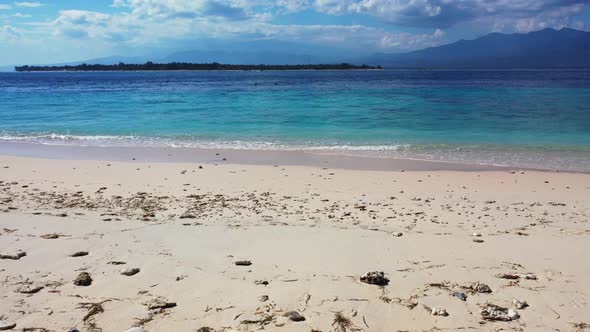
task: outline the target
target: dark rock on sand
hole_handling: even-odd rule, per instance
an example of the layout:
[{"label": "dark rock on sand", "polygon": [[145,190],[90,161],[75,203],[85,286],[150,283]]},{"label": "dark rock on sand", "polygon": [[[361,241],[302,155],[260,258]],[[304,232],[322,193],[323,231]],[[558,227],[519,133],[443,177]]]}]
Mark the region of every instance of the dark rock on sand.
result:
[{"label": "dark rock on sand", "polygon": [[360,277],[360,281],[364,283],[376,285],[383,286],[387,285],[389,283],[389,279],[386,278],[384,272],[382,271],[375,271],[371,272],[368,272],[363,275]]},{"label": "dark rock on sand", "polygon": [[18,250],[12,253],[4,253],[0,254],[0,259],[5,259],[18,260],[23,257],[26,256],[26,252],[25,252],[21,250]]},{"label": "dark rock on sand", "polygon": [[243,261],[238,261],[234,262],[235,265],[240,266],[248,266],[252,265],[252,262],[249,260],[241,260]]},{"label": "dark rock on sand", "polygon": [[140,272],[140,269],[138,268],[128,268],[121,270],[120,274],[127,276],[132,276]]},{"label": "dark rock on sand", "polygon": [[11,322],[2,319],[1,321],[0,319],[0,331],[9,330],[13,329],[16,327],[16,323]]},{"label": "dark rock on sand", "polygon": [[81,272],[76,279],[73,280],[74,285],[79,286],[90,286],[93,280],[88,272]]},{"label": "dark rock on sand", "polygon": [[288,311],[290,312],[286,312],[283,316],[289,318],[289,320],[297,322],[304,321],[305,321],[305,317],[295,311]]},{"label": "dark rock on sand", "polygon": [[76,252],[70,255],[70,257],[80,257],[85,256],[89,254],[89,252],[85,251],[79,251],[77,252]]}]

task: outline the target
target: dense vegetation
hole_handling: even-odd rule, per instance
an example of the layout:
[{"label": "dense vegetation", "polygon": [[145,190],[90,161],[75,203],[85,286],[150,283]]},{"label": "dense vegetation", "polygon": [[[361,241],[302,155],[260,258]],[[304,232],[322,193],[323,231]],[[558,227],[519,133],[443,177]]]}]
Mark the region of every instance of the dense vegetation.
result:
[{"label": "dense vegetation", "polygon": [[144,64],[128,64],[122,63],[110,65],[96,64],[88,64],[56,66],[16,66],[15,70],[20,72],[57,71],[162,71],[185,70],[200,70],[204,71],[211,70],[344,70],[367,69],[381,69],[380,65],[376,67],[364,65],[359,66],[346,63],[338,64],[319,64],[297,65],[235,65],[215,63],[158,63],[148,62]]}]

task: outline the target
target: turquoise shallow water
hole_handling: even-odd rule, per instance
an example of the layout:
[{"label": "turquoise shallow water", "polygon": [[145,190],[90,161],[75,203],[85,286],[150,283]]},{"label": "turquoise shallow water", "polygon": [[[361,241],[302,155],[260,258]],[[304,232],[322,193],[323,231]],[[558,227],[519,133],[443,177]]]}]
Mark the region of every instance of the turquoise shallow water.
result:
[{"label": "turquoise shallow water", "polygon": [[377,155],[579,170],[590,170],[590,71],[385,71],[203,72],[7,73],[0,73],[0,141],[32,141],[46,144],[190,146],[259,149],[304,149]]}]

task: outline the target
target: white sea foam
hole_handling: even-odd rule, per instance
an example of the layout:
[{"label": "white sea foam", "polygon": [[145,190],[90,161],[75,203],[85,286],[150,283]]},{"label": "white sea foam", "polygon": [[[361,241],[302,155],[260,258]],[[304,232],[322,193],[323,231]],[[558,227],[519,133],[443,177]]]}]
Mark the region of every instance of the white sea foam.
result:
[{"label": "white sea foam", "polygon": [[590,154],[586,151],[563,151],[546,147],[514,146],[459,145],[437,144],[359,144],[336,142],[285,142],[275,141],[223,140],[187,137],[174,138],[168,137],[156,137],[101,135],[75,135],[50,133],[35,135],[16,135],[0,133],[0,142],[17,143],[29,143],[49,145],[114,147],[159,147],[246,150],[281,151],[308,151],[318,153],[334,153],[346,155],[354,155],[378,157],[389,157],[491,165],[584,171],[590,171]]}]

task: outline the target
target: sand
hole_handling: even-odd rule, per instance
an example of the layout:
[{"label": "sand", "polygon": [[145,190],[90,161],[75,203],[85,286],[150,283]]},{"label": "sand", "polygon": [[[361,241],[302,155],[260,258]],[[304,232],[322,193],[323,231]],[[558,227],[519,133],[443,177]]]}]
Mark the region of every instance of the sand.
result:
[{"label": "sand", "polygon": [[[590,174],[510,170],[506,169],[465,171],[409,169],[402,171],[324,168],[312,165],[253,165],[174,162],[75,160],[0,156],[0,255],[26,251],[24,258],[0,260],[0,318],[17,324],[14,330],[41,331],[65,331],[74,327],[82,331],[123,331],[138,325],[149,331],[218,331],[429,331],[437,330],[528,331],[584,331],[590,323],[590,264],[587,256],[590,249]],[[486,321],[479,311],[487,303],[518,311],[519,318],[511,321]],[[389,283],[383,286],[362,283],[359,278],[369,271],[384,271]],[[77,286],[73,282],[84,271],[92,277],[90,286]],[[489,286],[491,293],[477,293],[468,287],[478,282]],[[294,310],[306,319],[294,322],[283,315]],[[529,306],[516,310],[513,300],[525,301]],[[120,272],[131,267],[140,271],[128,277]],[[235,261],[251,260],[251,265],[237,266]],[[432,315],[434,309],[449,316]],[[88,255],[70,256],[84,250]],[[501,274],[518,279],[498,278]]]}]

